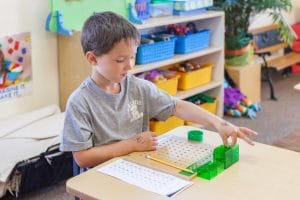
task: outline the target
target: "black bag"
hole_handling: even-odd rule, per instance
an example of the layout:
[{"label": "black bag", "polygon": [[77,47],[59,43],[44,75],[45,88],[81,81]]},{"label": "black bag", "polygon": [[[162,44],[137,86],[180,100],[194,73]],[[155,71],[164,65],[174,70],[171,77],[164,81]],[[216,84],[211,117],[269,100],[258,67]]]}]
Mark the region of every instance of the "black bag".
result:
[{"label": "black bag", "polygon": [[17,174],[21,174],[21,183],[20,181],[18,196],[25,193],[36,190],[40,188],[52,185],[73,176],[73,158],[71,152],[60,152],[58,143],[50,147],[44,152],[38,156],[33,157],[27,160],[22,161],[16,164],[15,168],[13,171],[12,175]]}]

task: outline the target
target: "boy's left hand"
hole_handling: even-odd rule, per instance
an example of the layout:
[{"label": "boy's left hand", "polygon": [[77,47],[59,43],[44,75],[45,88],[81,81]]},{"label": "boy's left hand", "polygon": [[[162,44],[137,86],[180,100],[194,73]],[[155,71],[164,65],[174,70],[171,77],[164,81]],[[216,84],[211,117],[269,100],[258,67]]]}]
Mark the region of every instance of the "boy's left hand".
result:
[{"label": "boy's left hand", "polygon": [[249,137],[258,135],[257,134],[256,132],[248,128],[244,127],[237,127],[233,125],[229,124],[225,124],[220,127],[219,133],[225,146],[228,146],[228,139],[231,138],[231,142],[230,146],[234,146],[237,142],[237,138],[243,139],[245,142],[251,145],[254,145],[254,143]]},{"label": "boy's left hand", "polygon": [[139,133],[138,134],[131,138],[134,142],[134,151],[148,151],[155,150],[157,145],[157,138],[155,133],[150,131],[147,131]]}]

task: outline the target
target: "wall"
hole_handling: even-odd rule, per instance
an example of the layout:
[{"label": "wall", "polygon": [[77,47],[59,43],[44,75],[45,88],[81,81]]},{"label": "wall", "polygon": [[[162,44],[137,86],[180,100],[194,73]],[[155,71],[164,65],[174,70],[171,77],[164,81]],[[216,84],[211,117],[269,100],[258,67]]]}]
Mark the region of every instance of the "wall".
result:
[{"label": "wall", "polygon": [[[300,1],[298,0],[292,0],[292,3],[293,7],[291,11],[291,12],[282,14],[286,17],[286,18],[289,24],[294,24],[292,23],[300,22],[300,14],[299,16],[300,8]],[[263,13],[265,14],[259,14],[255,16],[251,19],[251,21],[249,29],[253,29],[259,27],[268,25],[272,23],[272,18],[269,17],[267,13]],[[298,16],[297,14],[298,12]]]},{"label": "wall", "polygon": [[52,104],[59,104],[59,97],[57,53],[57,35],[45,31],[45,20],[49,11],[48,0],[0,0],[0,11],[1,15],[0,22],[0,37],[16,33],[25,32],[31,32],[32,58],[33,82],[33,89],[32,93],[26,96],[16,98],[9,100],[0,101],[0,120],[16,114],[27,112],[40,107]]}]

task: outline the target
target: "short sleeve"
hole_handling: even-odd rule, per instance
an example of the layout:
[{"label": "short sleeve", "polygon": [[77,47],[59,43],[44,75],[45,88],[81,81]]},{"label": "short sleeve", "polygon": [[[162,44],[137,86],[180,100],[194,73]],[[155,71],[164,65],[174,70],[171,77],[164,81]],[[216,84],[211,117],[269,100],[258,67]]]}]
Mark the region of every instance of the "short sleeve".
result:
[{"label": "short sleeve", "polygon": [[156,119],[161,121],[165,121],[168,117],[174,114],[176,106],[176,103],[180,100],[168,94],[164,91],[158,88],[152,83],[148,81],[144,81],[146,82],[145,93],[148,99],[147,100],[149,113],[150,115],[150,119]]},{"label": "short sleeve", "polygon": [[77,151],[87,149],[93,146],[93,140],[91,124],[89,117],[89,115],[82,110],[84,109],[78,109],[74,104],[70,103],[67,106],[65,117],[64,126],[63,130],[60,136],[61,143],[60,146],[60,150],[63,151]]}]

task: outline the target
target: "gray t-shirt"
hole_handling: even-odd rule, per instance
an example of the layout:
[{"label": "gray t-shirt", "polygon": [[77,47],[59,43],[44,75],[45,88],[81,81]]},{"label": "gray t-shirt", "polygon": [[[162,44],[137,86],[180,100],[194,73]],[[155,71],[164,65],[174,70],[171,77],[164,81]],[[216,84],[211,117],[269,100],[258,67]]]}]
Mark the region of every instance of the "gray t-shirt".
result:
[{"label": "gray t-shirt", "polygon": [[150,119],[165,120],[174,113],[177,99],[160,90],[152,83],[148,81],[140,79],[132,75],[128,75],[121,83],[121,91],[117,94],[109,94],[97,86],[90,77],[88,78],[73,92],[68,101],[65,116],[64,126],[61,137],[60,151],[77,151],[100,145],[109,144],[131,137],[138,133],[148,130]]}]

